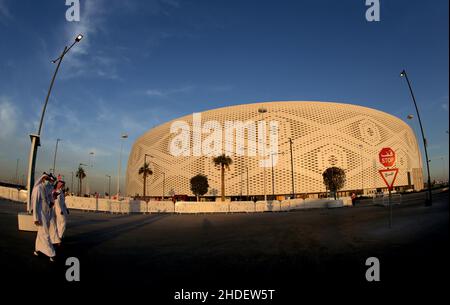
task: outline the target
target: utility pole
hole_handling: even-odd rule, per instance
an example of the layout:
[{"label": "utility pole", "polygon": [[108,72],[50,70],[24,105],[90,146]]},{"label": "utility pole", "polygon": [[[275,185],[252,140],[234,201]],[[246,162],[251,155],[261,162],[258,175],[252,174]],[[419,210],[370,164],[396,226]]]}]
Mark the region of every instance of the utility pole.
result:
[{"label": "utility pole", "polygon": [[293,143],[292,138],[289,138],[290,150],[291,169],[291,173],[292,191],[292,199],[296,198],[295,197],[295,190],[294,173],[293,156],[293,149],[292,147]]},{"label": "utility pole", "polygon": [[19,157],[17,160],[16,167],[15,180],[15,182],[18,186],[19,182],[18,173],[19,163],[19,159],[20,161]]},{"label": "utility pole", "polygon": [[58,138],[56,141],[56,143],[54,155],[53,165],[52,172],[55,176],[56,174],[56,159],[58,147],[58,143],[62,140]]}]

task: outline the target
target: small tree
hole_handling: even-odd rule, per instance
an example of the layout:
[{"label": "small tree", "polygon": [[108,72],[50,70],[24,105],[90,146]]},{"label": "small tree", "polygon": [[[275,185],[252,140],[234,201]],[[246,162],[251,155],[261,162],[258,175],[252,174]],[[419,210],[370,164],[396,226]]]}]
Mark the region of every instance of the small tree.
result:
[{"label": "small tree", "polygon": [[82,190],[82,178],[83,180],[86,176],[84,169],[80,166],[79,167],[76,173],[76,176],[79,180],[79,190],[78,194],[80,197]]},{"label": "small tree", "polygon": [[330,167],[325,170],[322,174],[325,186],[334,194],[334,198],[336,201],[336,195],[338,190],[342,189],[346,181],[345,171],[343,169],[336,167]]},{"label": "small tree", "polygon": [[192,193],[197,197],[197,203],[199,200],[199,196],[202,196],[207,193],[209,186],[207,176],[200,174],[198,174],[190,179],[191,189]]},{"label": "small tree", "polygon": [[146,179],[148,175],[152,175],[153,173],[154,172],[150,169],[149,164],[147,161],[144,165],[139,168],[138,173],[139,175],[143,175],[143,196],[145,199],[146,195]]},{"label": "small tree", "polygon": [[232,163],[232,159],[228,156],[224,154],[218,156],[213,158],[213,162],[216,166],[220,168],[221,172],[221,201],[225,201],[225,169],[226,167],[229,171],[229,167]]}]

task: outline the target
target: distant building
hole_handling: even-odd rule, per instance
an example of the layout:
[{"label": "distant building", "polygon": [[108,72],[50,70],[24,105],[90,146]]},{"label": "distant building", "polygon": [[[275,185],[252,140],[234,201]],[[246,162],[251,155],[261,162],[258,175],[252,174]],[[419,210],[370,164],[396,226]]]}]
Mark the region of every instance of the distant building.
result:
[{"label": "distant building", "polygon": [[[421,157],[415,134],[408,124],[394,116],[378,110],[350,104],[323,102],[291,101],[293,102],[270,102],[239,105],[210,110],[194,115],[188,115],[153,128],[144,134],[134,143],[128,161],[126,181],[126,193],[131,196],[143,193],[143,178],[137,172],[144,162],[144,154],[152,155],[146,159],[153,171],[153,175],[147,178],[147,195],[154,196],[181,194],[192,195],[190,188],[190,178],[199,173],[208,175],[210,190],[209,195],[220,195],[220,172],[212,162],[212,157],[203,155],[211,138],[210,127],[218,126],[222,128],[222,138],[225,146],[220,149],[233,159],[230,171],[226,171],[226,196],[264,195],[264,169],[258,162],[264,158],[258,154],[266,153],[269,166],[265,169],[266,180],[265,187],[267,195],[290,195],[292,190],[290,144],[288,139],[292,138],[295,194],[316,194],[325,192],[322,175],[326,168],[336,166],[345,170],[347,179],[343,191],[359,191],[363,189],[366,194],[386,187],[377,171],[383,167],[378,160],[378,153],[384,147],[391,147],[396,152],[397,160],[395,166],[400,169],[394,186],[403,188],[419,190],[423,188]],[[272,169],[269,143],[273,135],[269,128],[270,122],[278,122],[277,134],[278,138],[273,172],[274,180],[272,184]],[[189,138],[187,150],[173,154],[174,144],[184,127]],[[238,122],[249,122],[248,128],[240,129],[231,136],[225,134],[225,127]],[[261,122],[265,122],[267,144],[266,151],[261,151],[260,140]],[[240,136],[244,142],[236,141]],[[236,147],[243,143],[242,149]]]}]

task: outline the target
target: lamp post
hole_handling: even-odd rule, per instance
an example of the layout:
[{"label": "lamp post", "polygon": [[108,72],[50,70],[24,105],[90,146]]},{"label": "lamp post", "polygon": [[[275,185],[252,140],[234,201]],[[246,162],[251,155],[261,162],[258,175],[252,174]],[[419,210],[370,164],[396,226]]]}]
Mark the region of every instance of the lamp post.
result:
[{"label": "lamp post", "polygon": [[16,169],[15,178],[15,182],[18,186],[19,182],[18,172],[19,164],[19,160],[20,160],[18,157],[16,164]]},{"label": "lamp post", "polygon": [[120,148],[119,163],[118,169],[117,186],[117,198],[119,201],[120,191],[120,182],[122,159],[123,141],[124,140],[128,138],[128,135],[126,134],[122,134],[121,137],[121,144]]},{"label": "lamp post", "polygon": [[92,169],[93,167],[93,160],[92,160],[94,156],[95,153],[94,152],[90,152],[89,155],[89,165]]},{"label": "lamp post", "polygon": [[[87,172],[86,174],[87,178],[86,187],[87,192],[90,196],[90,183],[91,181],[90,172],[93,167],[93,161],[92,159],[94,155],[94,152],[90,152],[89,155],[89,160],[88,165],[85,165],[89,168],[85,170],[89,171]],[[88,173],[88,172],[89,172],[89,176]]]},{"label": "lamp post", "polygon": [[291,170],[291,174],[292,192],[292,199],[294,199],[295,195],[295,190],[294,173],[293,156],[293,143],[292,138],[289,138],[290,150],[290,154]]},{"label": "lamp post", "polygon": [[[267,111],[268,110],[264,108],[260,108],[259,107],[258,112],[261,116],[261,121],[264,125],[264,129],[258,134],[261,135],[261,133],[264,137],[263,139],[259,139],[260,142],[263,147],[263,156],[265,159],[266,153],[265,155],[266,143],[266,137],[265,128],[264,115]],[[266,181],[266,171],[265,162],[263,165],[263,183],[264,197],[264,201],[267,201]],[[261,125],[262,124],[258,125],[261,126]]]},{"label": "lamp post", "polygon": [[284,153],[282,152],[280,153],[271,153],[271,167],[272,183],[272,192],[273,200],[275,200],[275,180],[274,169],[273,156],[276,155],[284,155]]},{"label": "lamp post", "polygon": [[111,176],[109,175],[105,175],[108,179],[109,180],[108,185],[108,196],[110,200],[111,198]]},{"label": "lamp post", "polygon": [[409,89],[415,108],[420,128],[423,142],[426,161],[427,169],[427,176],[428,184],[427,182],[428,191],[428,195],[427,199],[425,203],[426,206],[431,206],[432,204],[432,198],[431,179],[430,174],[429,161],[427,147],[427,142],[425,137],[423,128],[419,112],[414,94],[407,74],[405,70],[403,70],[400,74],[401,77],[405,77],[406,80],[408,85]]},{"label": "lamp post", "polygon": [[164,201],[165,193],[165,172],[161,173],[163,174],[163,192],[162,201]]},{"label": "lamp post", "polygon": [[247,197],[246,199],[248,202],[249,198],[249,170],[247,165],[246,167],[246,187]]},{"label": "lamp post", "polygon": [[56,174],[56,159],[58,147],[58,143],[62,140],[58,138],[57,137],[56,143],[54,155],[53,164],[52,172],[55,176]]},{"label": "lamp post", "polygon": [[30,134],[31,141],[31,145],[29,159],[27,185],[28,194],[27,195],[27,210],[30,214],[31,208],[31,198],[32,188],[34,184],[35,168],[36,163],[37,149],[40,144],[40,136],[45,112],[54,82],[58,71],[62,61],[64,57],[75,44],[81,41],[84,35],[80,34],[75,38],[73,43],[69,47],[65,46],[63,51],[60,56],[56,59],[51,62],[53,63],[57,63],[48,91],[43,108],[42,109],[39,126],[37,134]]},{"label": "lamp post", "polygon": [[362,195],[364,195],[364,183],[363,172],[364,168],[363,163],[363,145],[361,144],[359,144],[360,152],[361,169],[361,181],[362,191]]},{"label": "lamp post", "polygon": [[72,170],[71,175],[71,192],[74,193],[73,184],[74,177],[74,173]]}]

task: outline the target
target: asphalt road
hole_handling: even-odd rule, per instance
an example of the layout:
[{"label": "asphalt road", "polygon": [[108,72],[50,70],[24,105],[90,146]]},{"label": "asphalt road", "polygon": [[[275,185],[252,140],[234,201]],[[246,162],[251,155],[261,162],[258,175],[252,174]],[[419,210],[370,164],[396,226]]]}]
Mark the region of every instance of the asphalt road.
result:
[{"label": "asphalt road", "polygon": [[[67,292],[92,290],[101,295],[134,295],[145,294],[161,300],[158,304],[168,303],[179,288],[204,290],[226,288],[241,289],[247,288],[276,289],[277,301],[299,298],[309,294],[321,299],[333,296],[346,299],[356,290],[372,297],[401,292],[400,287],[408,287],[409,297],[430,291],[444,293],[448,280],[443,281],[448,275],[449,208],[447,192],[434,195],[434,206],[428,207],[423,206],[423,195],[404,196],[402,205],[393,207],[393,227],[388,227],[388,208],[366,204],[347,208],[259,214],[226,214],[178,215],[164,214],[142,215],[117,215],[71,211],[65,244],[57,250],[58,260],[53,264],[43,257],[33,257],[35,233],[17,231],[17,212],[25,210],[23,204],[0,201],[0,259],[1,275],[8,285],[24,285],[28,287],[54,287]],[[65,258],[74,256],[80,260],[81,281],[77,283],[65,281]],[[365,277],[367,257],[377,257],[380,262],[380,282],[367,282]]]}]

